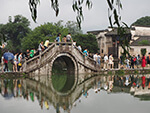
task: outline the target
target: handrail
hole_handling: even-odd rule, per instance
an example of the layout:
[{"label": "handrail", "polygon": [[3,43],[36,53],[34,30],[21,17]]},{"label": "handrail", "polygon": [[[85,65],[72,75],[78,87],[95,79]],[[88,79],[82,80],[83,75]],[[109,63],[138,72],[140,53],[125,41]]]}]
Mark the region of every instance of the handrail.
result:
[{"label": "handrail", "polygon": [[[33,57],[33,58],[30,59],[25,62],[27,64],[25,65],[29,64],[29,67],[27,65],[27,68],[24,69],[27,70],[32,70],[28,68],[31,68],[30,67],[34,70],[34,69],[39,68],[46,63],[44,62],[46,61],[51,57],[52,57],[48,52],[52,53],[51,52],[51,51],[54,47],[54,50],[56,53],[55,48],[55,47],[64,46],[73,46],[70,48],[74,48],[75,51],[73,53],[72,51],[72,54],[74,54],[76,58],[77,56],[78,61],[77,59],[78,63],[79,63],[88,68],[93,69],[91,70],[95,70],[97,69],[93,67],[96,66],[95,63],[95,61],[91,58],[88,56],[87,56],[84,55],[83,52],[78,49],[77,46],[73,45],[73,42],[50,42],[49,46],[50,44],[50,46],[38,55]],[[80,53],[79,57],[77,54],[76,56],[76,54],[75,50],[76,52],[77,50],[79,54]],[[80,57],[82,56],[84,56],[86,57]],[[57,48],[56,49],[57,51]]]}]

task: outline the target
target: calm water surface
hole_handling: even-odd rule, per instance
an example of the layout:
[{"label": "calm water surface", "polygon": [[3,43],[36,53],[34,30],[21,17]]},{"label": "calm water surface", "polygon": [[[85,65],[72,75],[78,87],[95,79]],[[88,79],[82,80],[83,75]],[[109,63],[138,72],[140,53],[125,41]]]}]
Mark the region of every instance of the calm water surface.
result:
[{"label": "calm water surface", "polygon": [[[84,76],[81,75],[77,80],[74,76],[58,75],[50,77],[45,76],[38,76],[30,78],[22,79],[18,78],[12,79],[8,78],[6,79],[0,78],[0,113],[58,113],[114,113],[150,113],[150,95],[148,87],[149,83],[149,75],[146,75],[146,79],[145,88],[143,89],[141,85],[142,81],[141,76],[137,77],[138,76],[126,76],[122,77],[114,76],[96,76],[89,79],[84,79]],[[139,87],[135,90],[134,92],[135,87]],[[133,89],[133,84],[135,85]],[[132,89],[132,94],[131,92]]]}]

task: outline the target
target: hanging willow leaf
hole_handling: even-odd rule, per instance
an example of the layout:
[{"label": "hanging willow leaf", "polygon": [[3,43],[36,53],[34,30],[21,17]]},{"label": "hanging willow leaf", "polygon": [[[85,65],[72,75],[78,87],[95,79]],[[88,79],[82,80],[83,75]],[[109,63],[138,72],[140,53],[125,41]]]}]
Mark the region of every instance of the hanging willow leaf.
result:
[{"label": "hanging willow leaf", "polygon": [[115,3],[114,2],[114,0],[111,0],[111,4]]},{"label": "hanging willow leaf", "polygon": [[88,8],[89,9],[93,8],[92,7],[92,2],[89,0],[86,1],[86,5]]},{"label": "hanging willow leaf", "polygon": [[111,16],[109,16],[109,20],[111,27],[113,27],[112,23]]},{"label": "hanging willow leaf", "polygon": [[74,5],[73,3],[72,8],[75,13],[75,4]]},{"label": "hanging willow leaf", "polygon": [[116,9],[114,9],[114,16],[115,22],[113,23],[117,24],[118,27],[120,27],[120,24],[118,19],[118,15]]},{"label": "hanging willow leaf", "polygon": [[107,2],[109,6],[109,7],[112,11],[113,7],[111,3],[110,0],[107,0]]},{"label": "hanging willow leaf", "polygon": [[124,22],[122,22],[124,26],[125,25],[128,29],[129,28],[128,25]]},{"label": "hanging willow leaf", "polygon": [[59,5],[58,0],[51,0],[51,7],[52,7],[56,14],[57,17],[59,13]]},{"label": "hanging willow leaf", "polygon": [[56,15],[57,17],[59,13],[59,9],[57,9],[56,11]]},{"label": "hanging willow leaf", "polygon": [[37,16],[37,6],[40,2],[40,0],[29,0],[29,7],[31,12],[31,16],[34,22],[36,22]]}]

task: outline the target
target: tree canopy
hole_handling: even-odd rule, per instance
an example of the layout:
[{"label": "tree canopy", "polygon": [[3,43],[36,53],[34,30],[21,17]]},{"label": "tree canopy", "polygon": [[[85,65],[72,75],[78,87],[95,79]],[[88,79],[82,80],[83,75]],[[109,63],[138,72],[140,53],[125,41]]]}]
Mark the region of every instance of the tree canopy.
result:
[{"label": "tree canopy", "polygon": [[90,34],[86,35],[87,34],[81,34],[80,31],[81,33],[80,29],[77,28],[79,27],[73,27],[76,26],[75,22],[70,21],[68,22],[64,25],[62,23],[63,21],[61,20],[56,23],[46,23],[43,25],[36,27],[34,30],[27,34],[27,36],[23,38],[22,43],[22,47],[24,51],[28,49],[34,48],[37,49],[39,44],[41,41],[45,41],[47,39],[51,40],[49,41],[53,43],[56,38],[58,33],[61,33],[61,39],[69,33],[71,33],[73,38],[73,40],[77,42],[77,44],[81,45],[83,48],[84,49],[86,48],[90,50],[90,52],[97,52],[98,48],[97,45],[98,47],[97,43],[96,38],[95,36]]},{"label": "tree canopy", "polygon": [[77,34],[79,35],[74,35],[73,38],[73,40],[77,42],[77,45],[81,45],[82,49],[85,50],[83,49],[88,49],[90,53],[97,53],[98,49],[98,46],[97,41],[95,36],[91,34]]},{"label": "tree canopy", "polygon": [[132,24],[132,25],[141,26],[150,26],[150,16],[146,16],[144,17],[140,17],[142,18],[138,19],[133,23]]},{"label": "tree canopy", "polygon": [[[108,14],[109,22],[111,27],[115,26],[119,29],[118,30],[117,32],[120,37],[118,41],[121,41],[122,39],[126,33],[125,29],[123,28],[127,27],[128,28],[127,24],[121,20],[120,10],[122,9],[122,5],[121,0],[107,0],[108,8]],[[76,20],[79,26],[80,29],[81,27],[81,23],[84,19],[83,10],[83,6],[86,5],[90,10],[92,7],[92,1],[94,0],[73,0],[73,4],[72,5],[73,11],[77,13]],[[29,0],[29,4],[32,18],[36,23],[37,15],[37,7],[41,0]],[[58,16],[59,12],[59,0],[51,0],[51,6],[55,12],[56,16]],[[122,43],[120,44],[124,51],[124,55],[128,54],[129,56],[128,48],[129,50],[129,43],[125,43],[129,40],[125,38],[122,40],[126,40],[122,42],[124,43]]]},{"label": "tree canopy", "polygon": [[12,51],[21,51],[21,41],[24,37],[28,33],[32,30],[29,28],[30,24],[29,20],[25,17],[24,17],[21,15],[18,15],[14,16],[14,17],[13,21],[11,15],[8,20],[9,22],[7,24],[3,24],[0,28],[0,33],[1,31],[4,35],[6,39],[8,44],[6,45],[8,45],[7,48]]},{"label": "tree canopy", "polygon": [[38,46],[41,41],[45,41],[46,39],[50,39],[51,42],[55,42],[54,41],[58,33],[61,33],[62,35],[63,36],[67,34],[68,33],[68,29],[63,27],[60,23],[59,25],[59,21],[58,23],[46,23],[43,25],[37,27],[25,37],[24,38],[22,41],[22,46],[24,50],[33,48],[37,49]]}]

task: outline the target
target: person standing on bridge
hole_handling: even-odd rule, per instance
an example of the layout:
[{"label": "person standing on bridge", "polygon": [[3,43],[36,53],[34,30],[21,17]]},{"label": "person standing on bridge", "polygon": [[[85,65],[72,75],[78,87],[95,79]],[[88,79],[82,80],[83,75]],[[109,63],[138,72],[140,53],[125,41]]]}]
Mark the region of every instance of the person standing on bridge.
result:
[{"label": "person standing on bridge", "polygon": [[97,53],[93,55],[93,59],[95,62],[95,66],[97,64],[98,58],[98,53]]},{"label": "person standing on bridge", "polygon": [[49,43],[49,39],[47,39],[44,44],[44,48],[47,49],[49,45],[50,41]]},{"label": "person standing on bridge", "polygon": [[56,38],[56,42],[61,42],[60,36],[61,38],[61,33],[59,33]]},{"label": "person standing on bridge", "polygon": [[88,56],[88,50],[86,48],[83,52],[84,55],[87,56]]},{"label": "person standing on bridge", "polygon": [[67,37],[66,35],[67,41],[68,42],[72,41],[71,33],[68,33]]},{"label": "person standing on bridge", "polygon": [[4,64],[5,66],[4,71],[7,71],[8,73],[8,60],[4,59]]},{"label": "person standing on bridge", "polygon": [[18,57],[18,67],[17,68],[19,72],[20,70],[20,69],[22,65],[21,61],[22,63],[22,52],[21,52]]},{"label": "person standing on bridge", "polygon": [[65,35],[62,40],[62,42],[67,42],[67,39]]},{"label": "person standing on bridge", "polygon": [[81,45],[80,45],[77,47],[79,51],[82,51]]},{"label": "person standing on bridge", "polygon": [[113,69],[114,65],[113,67],[114,63],[113,60],[114,60],[113,56],[114,55],[110,54],[109,59],[109,69]]},{"label": "person standing on bridge", "polygon": [[38,47],[38,54],[42,52],[45,48],[43,44],[43,42],[42,40]]},{"label": "person standing on bridge", "polygon": [[13,72],[18,72],[17,66],[18,62],[17,55],[18,57],[18,53],[17,52],[14,56],[14,58],[13,62],[14,60],[13,65]]},{"label": "person standing on bridge", "polygon": [[103,66],[104,70],[107,69],[108,65],[108,57],[106,53],[104,56],[104,68]]}]

